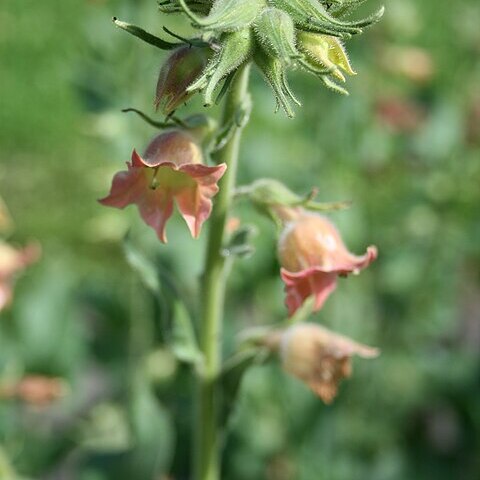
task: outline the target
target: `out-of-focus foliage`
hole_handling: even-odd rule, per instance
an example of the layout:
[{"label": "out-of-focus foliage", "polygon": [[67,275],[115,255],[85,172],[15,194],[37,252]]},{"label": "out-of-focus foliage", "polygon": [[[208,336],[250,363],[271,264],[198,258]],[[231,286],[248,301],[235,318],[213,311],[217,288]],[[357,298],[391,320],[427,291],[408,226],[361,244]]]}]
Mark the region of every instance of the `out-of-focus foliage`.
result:
[{"label": "out-of-focus foliage", "polygon": [[[304,194],[316,185],[323,201],[353,200],[352,209],[331,214],[352,250],[360,252],[370,242],[379,245],[379,261],[357,279],[344,280],[316,318],[332,329],[383,349],[379,360],[356,364],[354,377],[343,384],[334,406],[326,407],[298,381],[286,377],[275,364],[252,368],[243,382],[225,450],[225,480],[403,480],[407,478],[475,480],[480,477],[480,275],[480,66],[479,1],[389,0],[384,21],[352,45],[351,60],[359,74],[349,85],[350,98],[342,98],[318,86],[315,78],[298,73],[290,78],[304,103],[294,122],[272,112],[275,103],[259,75],[253,77],[254,111],[243,144],[239,181],[246,184],[261,176],[274,176]],[[133,207],[123,212],[104,209],[95,200],[106,193],[111,176],[128,158],[133,145],[141,150],[155,130],[120,109],[133,106],[152,113],[155,84],[163,54],[114,28],[109,21],[114,14],[161,34],[162,21],[153,0],[42,0],[3,0],[0,6],[0,159],[0,191],[16,227],[4,239],[18,246],[34,240],[42,244],[42,259],[18,280],[12,306],[0,314],[0,385],[4,390],[30,375],[61,379],[62,394],[50,404],[30,404],[17,396],[0,399],[0,479],[95,479],[189,479],[189,445],[193,387],[186,365],[165,344],[178,333],[178,298],[187,298],[187,309],[194,311],[205,234],[195,243],[179,220],[170,226],[170,245],[159,245],[153,233],[140,222]],[[237,212],[243,223],[258,224],[254,255],[237,261],[231,281],[226,318],[226,354],[233,348],[235,334],[246,325],[273,323],[285,317],[273,227],[241,202]],[[125,259],[122,240],[130,227],[129,241],[157,266],[161,293],[154,297]],[[189,33],[184,24],[170,19],[168,26],[181,34]],[[202,109],[200,99],[178,113]]]}]

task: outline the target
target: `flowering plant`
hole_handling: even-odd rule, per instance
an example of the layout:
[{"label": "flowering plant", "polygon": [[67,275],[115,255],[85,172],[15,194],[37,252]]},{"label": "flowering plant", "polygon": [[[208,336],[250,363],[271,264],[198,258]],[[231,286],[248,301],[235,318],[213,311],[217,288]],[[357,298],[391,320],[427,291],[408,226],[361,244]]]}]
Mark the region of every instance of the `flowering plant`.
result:
[{"label": "flowering plant", "polygon": [[[133,25],[113,18],[117,26],[152,45],[170,52],[161,69],[156,88],[155,107],[167,117],[161,123],[137,111],[144,119],[161,130],[140,156],[135,149],[126,169],[114,175],[110,193],[100,201],[103,205],[119,208],[135,203],[144,222],[155,230],[160,242],[166,242],[165,226],[176,205],[194,238],[199,236],[206,220],[209,227],[204,270],[201,280],[201,303],[197,325],[190,325],[183,314],[177,321],[172,348],[180,360],[191,364],[198,383],[194,450],[195,464],[194,477],[198,480],[215,480],[220,478],[221,439],[227,411],[243,374],[254,361],[267,361],[277,352],[280,356],[285,370],[307,383],[324,402],[330,403],[336,395],[339,381],[351,374],[351,356],[374,358],[379,352],[307,321],[312,312],[320,310],[337,285],[337,278],[358,273],[377,258],[377,249],[371,245],[363,256],[355,256],[348,251],[334,225],[322,214],[346,205],[315,202],[315,191],[303,197],[295,194],[275,179],[258,179],[250,185],[237,187],[235,181],[242,131],[248,122],[252,104],[248,91],[250,65],[258,66],[272,90],[278,107],[289,117],[294,117],[293,104],[300,105],[287,80],[288,70],[298,67],[317,76],[323,84],[338,93],[347,94],[347,90],[339,84],[346,81],[345,74],[355,75],[343,43],[380,19],[383,8],[362,20],[346,19],[364,0],[161,0],[158,7],[163,14],[182,13],[199,32],[194,38],[185,39],[167,30],[178,41],[170,42]],[[279,229],[278,252],[281,279],[285,282],[287,313],[284,328],[267,329],[253,335],[242,335],[238,348],[225,362],[222,357],[222,322],[229,258],[251,253],[249,229],[240,227],[232,231],[228,228],[233,201],[244,197],[271,219]],[[200,115],[184,119],[177,117],[177,109],[197,93],[201,94],[206,107],[224,100],[224,110],[219,122]]]}]

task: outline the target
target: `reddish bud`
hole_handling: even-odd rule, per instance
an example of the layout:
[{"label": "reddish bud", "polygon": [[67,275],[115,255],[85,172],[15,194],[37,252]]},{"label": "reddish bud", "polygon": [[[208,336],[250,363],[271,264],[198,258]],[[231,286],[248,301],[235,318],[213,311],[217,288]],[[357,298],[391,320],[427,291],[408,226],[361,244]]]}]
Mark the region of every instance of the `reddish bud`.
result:
[{"label": "reddish bud", "polygon": [[156,91],[155,107],[164,114],[168,115],[189,98],[195,92],[188,92],[187,89],[192,82],[197,78],[205,67],[209,57],[207,48],[202,48],[191,46],[182,46],[174,51],[167,59],[161,68],[157,84]]}]

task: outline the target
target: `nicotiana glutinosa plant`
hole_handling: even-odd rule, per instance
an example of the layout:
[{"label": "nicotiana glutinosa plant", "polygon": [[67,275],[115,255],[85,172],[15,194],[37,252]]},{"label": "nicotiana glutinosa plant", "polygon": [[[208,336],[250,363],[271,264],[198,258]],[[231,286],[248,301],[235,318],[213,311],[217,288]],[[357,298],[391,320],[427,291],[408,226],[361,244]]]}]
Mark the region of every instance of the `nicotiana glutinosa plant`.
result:
[{"label": "nicotiana glutinosa plant", "polygon": [[[300,105],[287,80],[288,70],[299,68],[318,77],[323,84],[337,93],[346,94],[345,75],[355,75],[343,44],[380,19],[383,8],[362,19],[352,19],[350,15],[365,0],[162,0],[157,4],[161,14],[180,14],[197,29],[195,38],[184,38],[166,29],[162,39],[139,27],[113,18],[116,25],[155,47],[169,51],[159,73],[154,104],[164,119],[156,120],[134,109],[146,121],[159,130],[143,151],[134,150],[125,170],[114,175],[110,192],[100,203],[121,209],[135,203],[144,222],[154,229],[161,243],[167,241],[166,227],[175,207],[180,211],[194,239],[200,235],[205,221],[209,226],[204,269],[200,282],[200,307],[192,323],[184,306],[177,303],[172,337],[172,349],[179,359],[190,364],[197,380],[195,424],[192,428],[194,460],[194,479],[199,480],[217,480],[221,478],[220,461],[226,423],[243,375],[250,365],[279,357],[285,371],[304,381],[326,403],[333,401],[340,381],[351,374],[351,356],[373,358],[379,354],[377,349],[360,344],[308,321],[312,312],[320,310],[337,286],[337,278],[357,274],[377,258],[377,249],[370,245],[364,255],[356,256],[348,251],[336,227],[325,217],[325,213],[348,206],[344,203],[322,203],[315,201],[316,189],[303,196],[296,194],[275,179],[258,179],[250,185],[236,187],[235,180],[242,130],[248,122],[252,104],[248,90],[250,65],[258,66],[272,90],[278,106],[290,117],[294,116],[293,104]],[[234,260],[254,253],[250,242],[253,228],[229,222],[232,204],[245,199],[272,220],[278,236],[279,273],[285,285],[286,309],[284,320],[240,334],[237,349],[224,360],[222,356],[222,324],[227,275]],[[218,121],[200,114],[181,119],[177,110],[196,93],[202,95],[205,106],[223,102],[223,113]],[[146,282],[154,289],[155,283],[150,275]]]}]

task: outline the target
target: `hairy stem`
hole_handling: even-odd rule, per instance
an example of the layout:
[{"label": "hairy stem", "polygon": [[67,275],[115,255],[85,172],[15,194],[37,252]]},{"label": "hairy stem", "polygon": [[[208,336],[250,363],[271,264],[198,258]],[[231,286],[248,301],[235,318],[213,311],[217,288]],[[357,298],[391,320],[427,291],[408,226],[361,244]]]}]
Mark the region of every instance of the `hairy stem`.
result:
[{"label": "hairy stem", "polygon": [[[237,164],[242,127],[239,127],[222,149],[215,154],[215,160],[219,163],[225,162],[227,166],[226,172],[220,183],[220,190],[216,197],[214,207],[209,221],[210,227],[206,254],[205,267],[202,279],[202,297],[200,342],[205,361],[205,365],[198,382],[195,440],[195,480],[220,480],[220,428],[218,424],[219,396],[217,381],[221,368],[222,326],[226,278],[227,274],[224,255],[221,253],[225,238],[225,228],[229,210],[234,193]],[[237,72],[225,100],[221,125],[227,125],[232,119],[246,99],[250,66],[246,65]]]}]

